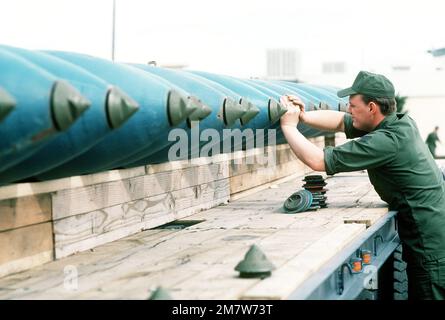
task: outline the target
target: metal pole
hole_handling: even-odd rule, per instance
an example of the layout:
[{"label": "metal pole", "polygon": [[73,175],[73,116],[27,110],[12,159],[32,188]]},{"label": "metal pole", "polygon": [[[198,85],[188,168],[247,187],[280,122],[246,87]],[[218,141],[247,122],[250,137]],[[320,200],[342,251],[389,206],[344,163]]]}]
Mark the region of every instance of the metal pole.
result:
[{"label": "metal pole", "polygon": [[115,59],[115,30],[116,12],[116,0],[113,0],[113,8],[112,25],[112,61],[116,60]]}]

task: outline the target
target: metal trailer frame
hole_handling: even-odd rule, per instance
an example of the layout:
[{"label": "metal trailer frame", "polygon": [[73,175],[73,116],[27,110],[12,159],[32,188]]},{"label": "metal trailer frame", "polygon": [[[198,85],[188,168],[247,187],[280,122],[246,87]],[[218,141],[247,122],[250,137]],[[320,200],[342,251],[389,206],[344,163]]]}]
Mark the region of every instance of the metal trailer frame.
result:
[{"label": "metal trailer frame", "polygon": [[[366,295],[368,299],[377,299],[378,281],[378,272],[394,251],[400,244],[400,240],[397,231],[396,211],[390,211],[385,217],[378,221],[345,248],[336,256],[318,270],[291,294],[287,299],[332,300],[350,300],[359,298],[362,295]],[[349,264],[352,258],[358,257],[361,249],[372,250],[372,256],[371,264],[363,266],[363,271],[359,273],[354,273]]]}]

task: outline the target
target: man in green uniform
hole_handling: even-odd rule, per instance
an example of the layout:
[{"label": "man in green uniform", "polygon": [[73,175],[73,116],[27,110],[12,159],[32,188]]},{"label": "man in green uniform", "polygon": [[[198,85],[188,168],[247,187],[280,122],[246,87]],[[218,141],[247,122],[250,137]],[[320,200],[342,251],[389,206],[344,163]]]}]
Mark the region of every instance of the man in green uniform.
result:
[{"label": "man in green uniform", "polygon": [[436,143],[439,142],[440,142],[440,140],[438,136],[438,132],[439,128],[440,127],[436,126],[434,131],[432,132],[427,136],[426,143],[433,157],[436,157],[435,150],[436,152]]},{"label": "man in green uniform", "polygon": [[[398,211],[398,230],[403,246],[403,258],[407,263],[409,294],[410,299],[445,299],[445,182],[439,169],[421,137],[415,122],[406,114],[396,114],[395,90],[391,82],[382,75],[361,71],[351,87],[338,92],[339,97],[349,96],[349,104],[348,113],[327,110],[321,111],[304,112],[304,104],[295,96],[283,96],[280,101],[290,109],[281,119],[281,128],[289,144],[296,156],[315,171],[325,171],[330,175],[341,172],[357,171],[367,169],[370,180],[381,199],[388,203],[389,209]],[[321,130],[341,131],[346,133],[347,138],[357,138],[337,147],[327,147],[322,151],[304,137],[296,128],[299,121]]]}]

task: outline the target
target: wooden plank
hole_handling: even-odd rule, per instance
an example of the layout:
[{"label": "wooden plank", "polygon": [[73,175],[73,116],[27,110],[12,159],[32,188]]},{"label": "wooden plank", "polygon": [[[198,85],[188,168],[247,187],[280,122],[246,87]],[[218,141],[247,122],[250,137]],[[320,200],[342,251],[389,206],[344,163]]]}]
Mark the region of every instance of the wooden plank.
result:
[{"label": "wooden plank", "polygon": [[193,167],[202,166],[217,163],[226,163],[230,160],[231,154],[219,154],[211,157],[202,157],[194,159],[173,161],[163,163],[155,164],[151,164],[146,166],[146,173],[149,174],[172,171]]},{"label": "wooden plank", "polygon": [[92,185],[114,181],[119,181],[133,177],[140,176],[145,174],[145,168],[143,167],[117,170],[113,170],[87,175],[76,176],[52,180],[40,182],[26,183],[19,183],[6,186],[0,187],[0,200],[8,199],[53,192],[61,190],[77,188]]},{"label": "wooden plank", "polygon": [[[49,251],[44,251],[33,255],[6,262],[0,265],[0,278],[16,273],[24,271],[39,266],[48,262],[52,261],[54,256],[53,250],[47,250]],[[1,287],[0,290],[1,292]]]},{"label": "wooden plank", "polygon": [[46,195],[29,196],[5,200],[0,200],[0,232],[10,229],[15,229],[20,227],[51,221],[51,199],[49,195],[45,194]]},{"label": "wooden plank", "polygon": [[[84,293],[90,290],[97,296],[98,292],[104,293],[108,284],[113,280],[129,283],[135,277],[139,282],[144,275],[163,273],[177,266],[187,266],[187,257],[210,249],[202,248],[201,244],[208,240],[224,234],[224,230],[205,230],[201,232],[184,230],[178,231],[165,230],[157,237],[145,241],[146,235],[156,230],[149,230],[119,241],[105,245],[111,249],[106,256],[101,255],[99,259],[96,259],[96,254],[101,252],[102,246],[93,252],[86,252],[57,261],[43,268],[31,277],[27,275],[19,275],[15,277],[0,279],[0,299],[22,298],[29,299],[41,298],[45,299],[76,298],[85,298]],[[63,267],[67,265],[75,267],[78,272],[78,290],[74,291],[66,290],[63,285],[64,281]],[[129,243],[129,240],[133,240],[130,247],[123,250],[119,243],[124,242]],[[140,283],[139,287],[145,287],[146,293],[150,283]],[[24,286],[30,288],[25,292],[19,289]],[[177,258],[178,253],[183,255]]]},{"label": "wooden plank", "polygon": [[300,172],[296,172],[298,173],[291,174],[287,176],[274,180],[274,181],[262,184],[256,187],[253,187],[249,189],[232,194],[231,193],[230,201],[235,201],[255,194],[258,192],[269,189],[273,189],[277,188],[277,185],[288,181],[291,180],[297,179],[297,178],[302,176]]},{"label": "wooden plank", "polygon": [[320,268],[325,263],[332,258],[366,228],[363,224],[347,224],[339,226],[326,236],[316,242],[300,253],[294,258],[280,268],[273,272],[272,276],[260,282],[242,295],[242,299],[285,299],[306,279]]},{"label": "wooden plank", "polygon": [[229,172],[229,176],[233,177],[239,175],[246,173],[255,171],[261,169],[266,169],[273,166],[286,163],[291,161],[295,161],[298,159],[293,152],[289,148],[285,149],[282,148],[281,150],[277,150],[271,159],[271,162],[267,162],[267,155],[264,155],[265,160],[255,158],[249,159],[243,159],[242,163],[234,160],[230,161]]},{"label": "wooden plank", "polygon": [[222,163],[217,163],[203,166],[187,168],[174,171],[162,172],[150,175],[142,176],[125,180],[79,188],[59,191],[55,193],[52,198],[53,210],[53,219],[56,220],[113,206],[152,196],[161,194],[223,179],[228,177],[228,167]]},{"label": "wooden plank", "polygon": [[304,174],[304,164],[297,160],[278,165],[277,166],[264,169],[260,169],[233,177],[230,177],[230,190],[231,194],[234,194],[267,183],[292,174],[299,173]]},{"label": "wooden plank", "polygon": [[86,250],[109,241],[113,241],[148,228],[152,228],[212,207],[227,202],[229,198],[228,179],[224,179],[155,196],[101,209],[84,214],[73,216],[55,221],[54,226],[56,258],[60,258],[76,252]]},{"label": "wooden plank", "polygon": [[[5,274],[10,272],[24,269],[35,265],[39,263],[48,261],[52,259],[53,244],[52,223],[50,222],[43,223],[6,231],[0,232],[0,262],[0,274]],[[5,265],[3,269],[1,265]]]},{"label": "wooden plank", "polygon": [[[127,261],[134,262],[133,257],[138,254],[147,255],[147,251],[160,245],[167,240],[178,231],[166,230],[149,230],[133,236],[117,241],[105,244],[93,250],[81,253],[62,260],[57,260],[45,265],[27,271],[22,273],[12,275],[0,279],[0,299],[31,299],[39,296],[44,298],[59,299],[69,297],[79,293],[75,291],[67,290],[64,285],[66,275],[64,271],[67,266],[78,271],[79,280],[78,282],[79,286],[78,291],[86,290],[97,285],[96,281],[106,281],[111,278],[107,270],[111,272],[119,271],[119,267],[126,264]],[[28,288],[23,291],[22,288]],[[143,248],[143,251],[138,250]]]}]

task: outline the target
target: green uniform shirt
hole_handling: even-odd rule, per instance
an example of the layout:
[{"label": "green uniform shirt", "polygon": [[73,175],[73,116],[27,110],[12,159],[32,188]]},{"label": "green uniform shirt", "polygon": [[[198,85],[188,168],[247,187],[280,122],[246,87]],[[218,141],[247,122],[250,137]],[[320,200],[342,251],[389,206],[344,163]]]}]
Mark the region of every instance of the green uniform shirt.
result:
[{"label": "green uniform shirt", "polygon": [[336,147],[325,147],[324,152],[326,172],[331,175],[340,172],[346,172],[367,169],[370,180],[382,200],[388,203],[389,209],[398,211],[398,231],[404,246],[404,257],[410,260],[425,261],[437,260],[445,257],[445,183],[441,173],[426,145],[421,138],[414,120],[405,114],[392,114],[387,116],[373,131],[369,133],[355,129],[352,124],[352,116],[346,112],[344,119],[344,125],[347,138],[360,138]]}]

